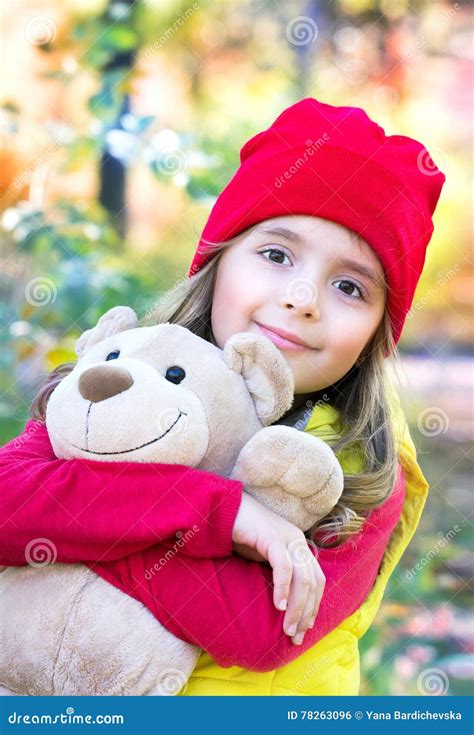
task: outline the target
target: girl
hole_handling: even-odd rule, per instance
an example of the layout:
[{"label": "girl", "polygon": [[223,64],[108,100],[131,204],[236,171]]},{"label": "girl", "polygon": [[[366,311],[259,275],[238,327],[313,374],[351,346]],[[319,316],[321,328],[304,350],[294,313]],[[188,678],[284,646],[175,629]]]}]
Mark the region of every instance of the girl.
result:
[{"label": "girl", "polygon": [[[205,228],[185,284],[174,290],[149,321],[176,321],[221,347],[232,333],[243,331],[266,334],[283,353],[295,377],[295,402],[283,421],[329,440],[345,471],[345,488],[339,504],[307,535],[320,546],[317,561],[314,542],[300,558],[288,554],[301,540],[301,533],[242,493],[239,483],[182,467],[55,460],[42,423],[30,421],[24,435],[2,449],[2,522],[6,531],[1,541],[0,564],[24,564],[24,547],[37,534],[53,540],[59,561],[86,561],[99,574],[144,603],[174,634],[205,648],[185,694],[356,694],[359,682],[357,641],[373,619],[388,579],[418,523],[428,489],[396,398],[386,380],[387,357],[393,356],[418,281],[433,228],[431,219],[445,179],[420,143],[404,136],[389,136],[360,109],[327,105],[308,98],[285,110],[269,128],[253,137],[242,147],[240,167],[215,204]],[[160,569],[159,584],[145,575],[157,553],[151,547],[206,517],[206,532]],[[48,396],[61,377],[57,374],[39,396],[33,415],[41,419]],[[274,591],[272,600],[270,568],[255,562],[268,560],[273,568]],[[176,606],[184,583],[189,603]],[[240,555],[230,555],[231,539]]]}]

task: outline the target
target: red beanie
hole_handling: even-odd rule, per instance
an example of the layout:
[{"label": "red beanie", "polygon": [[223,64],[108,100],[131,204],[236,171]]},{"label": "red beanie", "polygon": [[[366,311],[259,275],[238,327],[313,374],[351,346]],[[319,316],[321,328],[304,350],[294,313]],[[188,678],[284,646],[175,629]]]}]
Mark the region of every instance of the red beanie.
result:
[{"label": "red beanie", "polygon": [[356,232],[372,247],[383,265],[387,283],[388,309],[395,341],[398,342],[424,264],[426,249],[433,231],[432,217],[445,179],[422,144],[411,138],[400,135],[389,135],[360,108],[331,106],[309,97],[284,110],[270,127],[251,138],[240,151],[240,167],[218,198],[211,212],[188,274],[193,275],[213,257],[203,240],[220,243],[262,220],[285,215],[312,215],[334,221]]}]

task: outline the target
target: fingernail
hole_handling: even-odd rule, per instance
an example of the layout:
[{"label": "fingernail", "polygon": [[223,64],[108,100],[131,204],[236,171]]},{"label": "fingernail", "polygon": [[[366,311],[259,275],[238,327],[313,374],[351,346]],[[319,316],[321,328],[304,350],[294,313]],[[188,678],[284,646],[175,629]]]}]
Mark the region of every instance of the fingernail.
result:
[{"label": "fingernail", "polygon": [[315,618],[313,618],[310,622],[309,629],[312,629],[314,625],[315,621]]},{"label": "fingernail", "polygon": [[291,625],[288,629],[288,635],[291,637],[295,635],[297,629],[297,625],[295,624],[293,625]]},{"label": "fingernail", "polygon": [[287,599],[284,599],[280,601],[279,605],[279,609],[282,610],[286,610],[287,608]]},{"label": "fingernail", "polygon": [[300,645],[302,643],[304,636],[304,634],[300,633],[294,637],[294,642],[296,645]]}]

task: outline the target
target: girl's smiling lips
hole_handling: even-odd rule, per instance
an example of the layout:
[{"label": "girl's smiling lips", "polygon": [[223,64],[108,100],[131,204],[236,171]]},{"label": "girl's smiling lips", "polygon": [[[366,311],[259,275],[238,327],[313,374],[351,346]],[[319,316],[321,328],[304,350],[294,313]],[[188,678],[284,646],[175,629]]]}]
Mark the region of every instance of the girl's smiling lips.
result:
[{"label": "girl's smiling lips", "polygon": [[255,321],[254,323],[257,325],[264,335],[268,337],[276,346],[284,350],[302,351],[310,349],[317,349],[302,340],[296,335],[280,328],[266,326]]}]

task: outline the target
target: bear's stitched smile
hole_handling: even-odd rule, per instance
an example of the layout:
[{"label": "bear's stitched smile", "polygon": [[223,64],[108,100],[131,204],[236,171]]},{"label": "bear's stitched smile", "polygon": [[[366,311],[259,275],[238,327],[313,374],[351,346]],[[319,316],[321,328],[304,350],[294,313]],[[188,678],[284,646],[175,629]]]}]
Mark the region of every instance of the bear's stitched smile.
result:
[{"label": "bear's stitched smile", "polygon": [[158,441],[169,433],[179,421],[182,415],[188,415],[179,409],[178,408],[179,413],[178,417],[168,429],[161,435],[156,438],[136,447],[130,449],[118,451],[104,452],[99,452],[83,448],[76,445],[72,443],[72,446],[85,452],[94,454],[99,455],[113,455],[127,453],[137,450],[150,445]]}]

